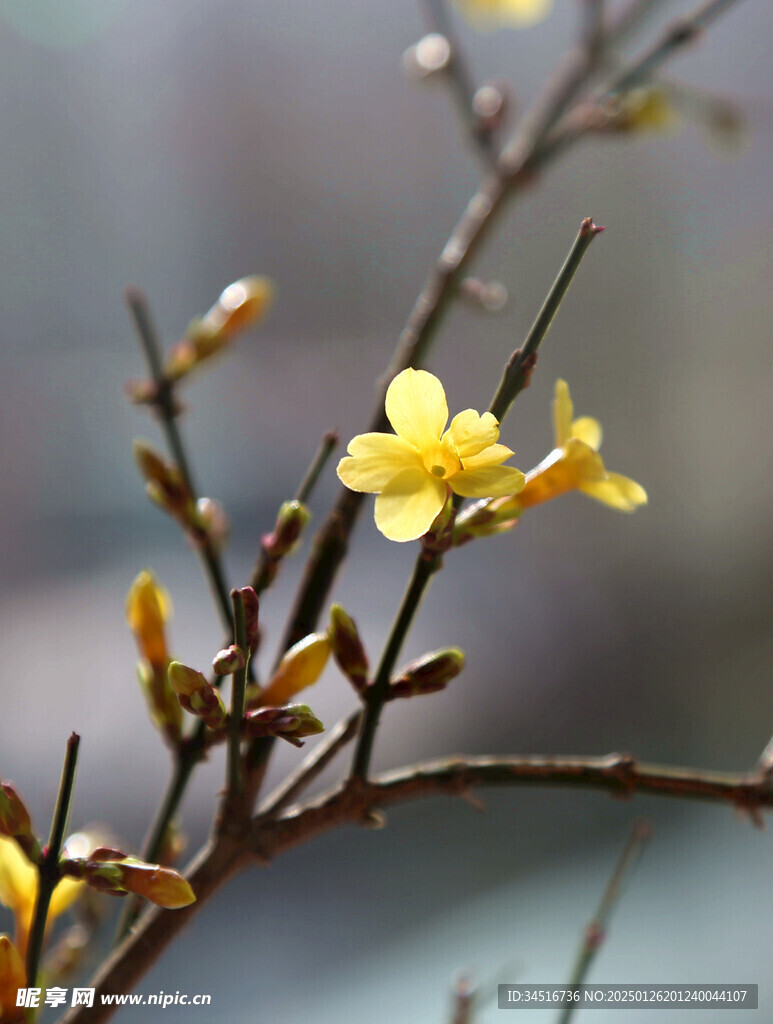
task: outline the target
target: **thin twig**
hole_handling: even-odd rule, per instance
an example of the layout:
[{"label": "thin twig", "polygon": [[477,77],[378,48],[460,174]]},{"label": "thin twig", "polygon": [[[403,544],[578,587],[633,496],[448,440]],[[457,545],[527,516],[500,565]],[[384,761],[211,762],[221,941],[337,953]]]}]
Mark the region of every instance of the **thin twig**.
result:
[{"label": "thin twig", "polygon": [[250,653],[246,630],[245,609],[241,591],[234,589],[231,593],[233,608],[234,634],[234,642],[243,653],[246,660],[244,666],[233,673],[232,679],[231,704],[228,721],[227,774],[227,796],[233,800],[241,794],[243,782],[241,767],[241,754],[242,720],[244,716],[245,696],[247,673],[247,663]]},{"label": "thin twig", "polygon": [[312,460],[305,475],[296,492],[295,499],[305,504],[308,500],[323,470],[339,441],[337,431],[329,431],[324,434],[319,447]]},{"label": "thin twig", "polygon": [[[173,458],[192,501],[196,502],[198,496],[188,458],[177,423],[178,410],[172,385],[164,373],[159,339],[152,320],[146,295],[138,288],[132,287],[125,290],[125,299],[156,387],[153,405],[157,410]],[[226,629],[232,631],[231,607],[228,588],[220,558],[209,537],[205,535],[196,547],[200,552],[216,603]]]},{"label": "thin twig", "polygon": [[74,731],[68,738],[59,789],[48,842],[38,868],[38,890],[28,942],[26,962],[27,982],[29,986],[35,986],[42,951],[50,902],[54,890],[60,879],[59,860],[73,793],[80,737]]},{"label": "thin twig", "polygon": [[491,166],[496,162],[497,154],[495,134],[487,123],[475,114],[474,103],[476,90],[458,37],[454,30],[445,0],[422,0],[430,30],[444,36],[448,44],[450,55],[447,64],[442,70],[448,82],[459,112],[462,125],[487,166]]},{"label": "thin twig", "polygon": [[360,707],[339,721],[311,751],[295,770],[286,777],[268,796],[258,811],[259,816],[272,817],[276,816],[280,810],[287,806],[308,787],[313,780],[319,776],[342,748],[355,738],[359,730],[363,711]]},{"label": "thin twig", "polygon": [[[638,821],[632,827],[622,851],[601,899],[595,915],[585,928],[567,989],[583,984],[600,948],[606,937],[607,924],[611,913],[619,899],[623,885],[629,876],[633,867],[640,857],[653,832],[649,823],[645,821]],[[568,1024],[578,1004],[570,1001],[564,1006],[557,1024]]]},{"label": "thin twig", "polygon": [[594,238],[604,229],[596,226],[591,218],[585,218],[581,225],[576,239],[522,347],[514,353],[506,368],[496,393],[489,408],[490,412],[501,422],[515,399],[528,382],[537,352],[550,327],[586,252]]},{"label": "thin twig", "polygon": [[441,564],[440,556],[422,548],[416,560],[410,581],[391,629],[372,683],[366,692],[366,704],[352,765],[351,778],[360,782],[367,777],[375,736],[381,713],[387,697],[391,675],[403,644],[430,580]]}]

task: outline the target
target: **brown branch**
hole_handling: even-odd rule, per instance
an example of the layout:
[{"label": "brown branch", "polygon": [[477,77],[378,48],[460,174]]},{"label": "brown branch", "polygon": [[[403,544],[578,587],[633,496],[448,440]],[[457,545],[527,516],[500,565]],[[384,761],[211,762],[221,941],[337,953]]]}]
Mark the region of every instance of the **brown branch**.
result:
[{"label": "brown branch", "polygon": [[197,902],[184,910],[170,911],[155,909],[149,912],[100,970],[91,983],[96,990],[94,1007],[76,1007],[63,1018],[62,1024],[97,1024],[108,1019],[117,1007],[101,1005],[101,995],[129,991],[194,914],[228,879],[249,863],[266,864],[283,853],[339,826],[366,822],[372,810],[437,795],[466,796],[477,786],[526,785],[605,790],[616,797],[630,797],[638,793],[720,802],[749,812],[753,819],[764,808],[773,807],[773,788],[768,777],[757,770],[749,773],[723,773],[641,763],[629,755],[616,753],[601,757],[496,756],[456,757],[431,761],[379,775],[371,780],[342,785],[303,806],[289,809],[280,819],[260,814],[243,835],[223,836],[199,854],[187,875],[197,895]]}]

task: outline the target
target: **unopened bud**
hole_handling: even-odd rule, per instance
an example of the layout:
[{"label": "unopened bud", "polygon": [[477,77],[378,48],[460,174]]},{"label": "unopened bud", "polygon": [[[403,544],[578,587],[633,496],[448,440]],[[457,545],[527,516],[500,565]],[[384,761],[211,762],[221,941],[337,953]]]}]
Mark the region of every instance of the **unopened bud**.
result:
[{"label": "unopened bud", "polygon": [[146,482],[146,492],[151,500],[164,510],[187,526],[192,526],[192,501],[190,493],[178,470],[164,460],[162,456],[145,441],[138,439],[133,444],[134,458],[140,472]]},{"label": "unopened bud", "polygon": [[428,654],[408,665],[397,678],[391,681],[387,700],[428,694],[442,690],[464,667],[465,657],[462,651],[456,648],[446,648]]},{"label": "unopened bud", "polygon": [[469,277],[464,279],[461,284],[460,291],[461,296],[471,304],[489,313],[499,312],[505,307],[508,297],[507,289],[501,282],[497,281],[484,282],[476,278]]},{"label": "unopened bud", "polygon": [[225,725],[227,718],[226,709],[218,692],[200,672],[176,661],[171,661],[168,670],[168,680],[177,697],[182,708],[202,719],[210,729],[217,730]]},{"label": "unopened bud", "polygon": [[190,885],[177,871],[155,864],[149,864],[135,858],[125,856],[120,851],[103,848],[96,850],[88,860],[71,860],[62,864],[67,873],[82,879],[98,891],[119,895],[133,893],[167,909],[177,909],[193,903],[196,898]]},{"label": "unopened bud", "polygon": [[309,736],[318,734],[324,731],[324,726],[306,704],[289,704],[283,707],[263,707],[246,713],[244,723],[246,735],[253,737],[264,737],[271,736],[283,739],[298,747],[303,746],[302,739]]},{"label": "unopened bud", "polygon": [[480,125],[486,132],[493,132],[502,127],[508,112],[508,94],[506,86],[490,83],[480,87],[475,93],[472,100],[472,107]]},{"label": "unopened bud", "polygon": [[218,550],[222,548],[230,535],[231,525],[227,514],[222,504],[214,498],[202,497],[196,501],[196,512],[199,524],[206,534],[213,546]]},{"label": "unopened bud", "polygon": [[134,580],[127,595],[126,606],[126,621],[134,634],[141,655],[152,665],[162,665],[165,669],[168,659],[164,625],[170,616],[171,607],[167,592],[158,584],[151,571],[143,570]]},{"label": "unopened bud", "polygon": [[29,812],[14,788],[9,784],[3,782],[0,786],[0,834],[14,839],[31,860],[38,861],[40,856],[40,847],[38,841],[33,832]]},{"label": "unopened bud", "polygon": [[368,659],[355,622],[340,605],[334,604],[331,608],[328,634],[334,658],[341,670],[360,694],[364,693],[368,684]]},{"label": "unopened bud", "polygon": [[227,648],[218,652],[212,663],[213,671],[218,675],[222,676],[229,675],[244,668],[246,663],[245,655],[238,646],[232,644]]},{"label": "unopened bud", "polygon": [[404,73],[410,78],[419,80],[446,69],[451,59],[451,47],[448,39],[440,33],[429,33],[415,44],[411,46],[404,52],[402,60]]},{"label": "unopened bud", "polygon": [[331,647],[327,633],[315,633],[308,635],[288,650],[283,657],[274,676],[260,696],[261,705],[282,706],[296,694],[315,683],[322,673],[328,659]]},{"label": "unopened bud", "polygon": [[178,743],[181,735],[182,721],[181,703],[171,686],[167,677],[166,665],[154,665],[144,659],[138,663],[137,672],[139,683],[145,695],[150,715],[154,724],[173,746]]},{"label": "unopened bud", "polygon": [[224,290],[215,304],[203,318],[195,320],[190,324],[184,338],[172,348],[164,369],[167,380],[177,380],[185,376],[202,363],[225,348],[238,333],[260,322],[265,316],[272,302],[275,292],[274,284],[267,277],[251,276],[232,283]]},{"label": "unopened bud", "polygon": [[280,561],[294,552],[300,542],[302,534],[311,517],[308,508],[300,501],[294,499],[285,502],[280,506],[273,532],[264,535],[261,539],[262,562],[260,576],[255,585],[259,593],[265,590],[273,581],[277,573]]}]

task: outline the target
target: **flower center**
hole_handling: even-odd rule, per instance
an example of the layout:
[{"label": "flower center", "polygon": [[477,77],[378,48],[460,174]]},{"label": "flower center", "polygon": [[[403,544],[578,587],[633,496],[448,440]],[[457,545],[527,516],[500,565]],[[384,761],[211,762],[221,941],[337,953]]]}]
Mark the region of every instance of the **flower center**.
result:
[{"label": "flower center", "polygon": [[442,478],[445,474],[445,467],[440,465],[433,465],[431,468],[431,473],[437,477]]}]

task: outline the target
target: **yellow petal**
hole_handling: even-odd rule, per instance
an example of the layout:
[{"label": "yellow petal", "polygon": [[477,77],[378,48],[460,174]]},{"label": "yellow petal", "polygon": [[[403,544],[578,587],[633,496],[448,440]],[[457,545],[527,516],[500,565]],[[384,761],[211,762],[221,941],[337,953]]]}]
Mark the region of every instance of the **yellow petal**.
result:
[{"label": "yellow petal", "polygon": [[563,447],[571,436],[573,407],[567,383],[560,378],[555,384],[554,397],[552,409],[553,413],[555,447]]},{"label": "yellow petal", "polygon": [[463,465],[463,469],[467,470],[499,465],[514,454],[512,450],[502,444],[497,443],[490,446],[478,454],[464,459]]},{"label": "yellow petal", "polygon": [[518,25],[523,26],[531,24],[545,18],[552,6],[552,0],[457,0],[462,11],[471,21],[482,26],[488,25],[492,27],[498,23]]},{"label": "yellow petal", "polygon": [[10,939],[7,935],[0,935],[0,1021],[15,1020],[15,1014],[19,1014],[19,1019],[24,1020],[23,1011],[16,1011],[17,990],[26,986],[26,973],[22,957]]},{"label": "yellow petal", "polygon": [[573,421],[571,428],[571,436],[583,442],[595,451],[599,450],[602,440],[602,429],[599,421],[591,417],[582,417]]},{"label": "yellow petal", "polygon": [[136,576],[127,596],[126,607],[126,619],[136,638],[140,653],[153,665],[164,664],[168,659],[164,629],[164,625],[170,614],[170,604],[167,593],[159,586],[152,573],[146,570]]},{"label": "yellow petal", "polygon": [[599,481],[605,479],[607,475],[603,460],[599,453],[583,441],[576,438],[570,438],[563,448],[558,450],[564,452],[560,461],[565,464],[567,470],[576,476],[578,487],[581,482]]},{"label": "yellow petal", "polygon": [[397,475],[384,489],[375,501],[375,519],[378,529],[389,539],[401,542],[414,540],[426,533],[446,501],[446,486],[443,481],[421,470],[408,469]]},{"label": "yellow petal", "polygon": [[616,473],[608,473],[604,479],[597,481],[588,481],[580,484],[580,490],[589,496],[615,509],[626,512],[633,512],[639,506],[647,503],[647,495],[643,488],[633,480]]},{"label": "yellow petal", "polygon": [[455,416],[451,422],[446,435],[452,443],[460,459],[464,460],[478,455],[485,449],[495,444],[499,436],[499,429],[498,422],[491,412],[485,412],[482,416],[472,409],[467,409]]},{"label": "yellow petal", "polygon": [[326,633],[315,633],[307,636],[290,648],[283,657],[273,678],[258,699],[261,706],[282,706],[298,693],[316,682],[322,673],[330,653],[330,642]]},{"label": "yellow petal", "polygon": [[391,479],[403,470],[409,468],[420,469],[423,464],[418,450],[396,435],[379,433],[371,433],[356,436],[347,447],[352,456],[341,459],[337,468],[339,479],[352,490],[369,493],[376,493],[382,490]]},{"label": "yellow petal", "polygon": [[408,368],[395,377],[387,389],[385,409],[390,422],[398,435],[421,451],[426,446],[436,443],[440,438],[448,417],[448,411],[444,389],[438,378],[426,371]]},{"label": "yellow petal", "polygon": [[49,924],[54,918],[59,916],[66,911],[79,896],[85,883],[72,878],[65,878],[58,883],[53,892],[49,909]]},{"label": "yellow petal", "polygon": [[464,497],[499,497],[519,493],[525,485],[525,476],[521,471],[513,467],[495,466],[485,466],[481,468],[464,470],[456,474],[448,481],[453,491],[457,494]]},{"label": "yellow petal", "polygon": [[19,909],[27,906],[31,909],[36,899],[37,887],[37,871],[20,849],[15,841],[5,836],[0,836],[0,903],[17,913]]}]

